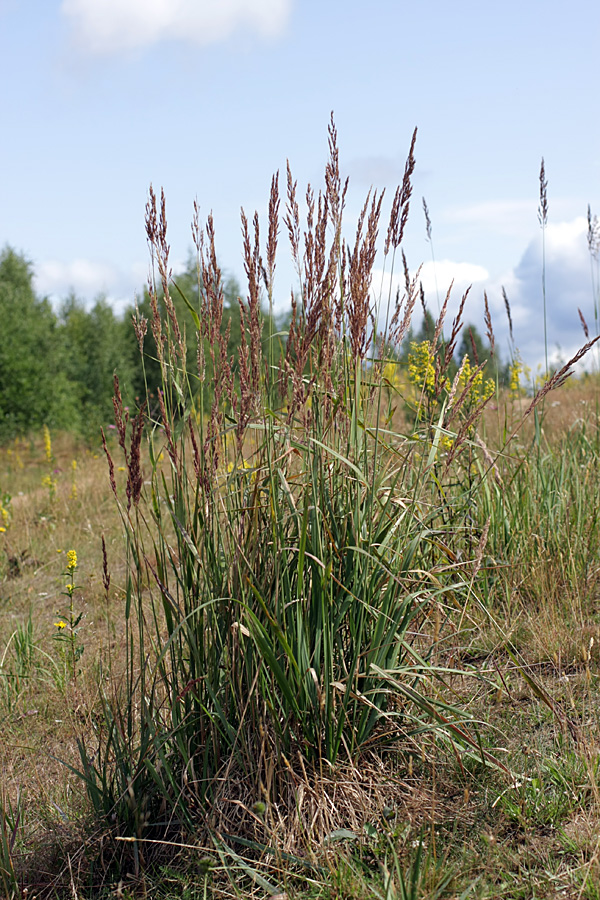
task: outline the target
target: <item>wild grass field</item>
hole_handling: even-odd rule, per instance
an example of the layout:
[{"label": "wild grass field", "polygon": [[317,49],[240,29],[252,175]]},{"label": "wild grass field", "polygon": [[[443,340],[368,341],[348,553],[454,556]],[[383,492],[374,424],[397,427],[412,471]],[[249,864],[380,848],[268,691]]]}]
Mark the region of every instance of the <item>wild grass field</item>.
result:
[{"label": "wild grass field", "polygon": [[[115,379],[114,419],[94,444],[44,428],[0,447],[0,711],[1,721],[0,874],[5,897],[310,898],[596,898],[600,896],[599,689],[600,632],[599,389],[593,337],[571,361],[530,386],[514,353],[509,384],[503,388],[485,359],[456,358],[464,305],[447,321],[448,297],[427,340],[411,340],[410,325],[420,286],[402,258],[402,239],[410,205],[414,142],[386,222],[380,195],[369,195],[352,241],[341,224],[345,195],[332,123],[324,194],[306,193],[307,221],[301,224],[296,185],[289,171],[284,212],[274,178],[264,242],[258,218],[242,221],[247,290],[240,306],[241,336],[238,355],[231,359],[212,221],[192,224],[198,264],[197,303],[171,279],[164,199],[150,193],[145,222],[157,280],[150,285],[150,318],[137,314],[132,325],[141,353],[151,333],[162,388],[127,410]],[[277,251],[283,236],[288,239],[301,287],[286,334],[275,332],[272,304]],[[405,292],[371,301],[372,273],[379,244],[388,270],[404,268]],[[494,327],[486,300],[481,311],[493,356]],[[568,375],[586,351],[592,374]],[[181,328],[174,297],[184,304],[193,327]]]}]

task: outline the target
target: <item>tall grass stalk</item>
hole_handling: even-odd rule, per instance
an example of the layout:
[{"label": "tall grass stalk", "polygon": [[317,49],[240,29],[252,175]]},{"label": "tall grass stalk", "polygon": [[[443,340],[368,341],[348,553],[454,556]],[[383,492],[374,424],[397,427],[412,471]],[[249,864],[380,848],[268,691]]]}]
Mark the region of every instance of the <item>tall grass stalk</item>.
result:
[{"label": "tall grass stalk", "polygon": [[[588,228],[587,233],[587,239],[590,262],[591,283],[594,313],[595,335],[600,334],[600,224],[596,215],[592,216],[591,208],[588,204],[587,215]],[[598,361],[596,352],[596,371],[600,374],[600,365]]]},{"label": "tall grass stalk", "polygon": [[437,271],[432,234],[432,225],[428,207],[425,197],[422,198],[422,203],[426,226],[426,232],[427,240],[430,245],[431,256],[434,278],[438,311],[438,315],[441,309],[440,304],[440,299],[437,275]]},{"label": "tall grass stalk", "polygon": [[540,188],[540,201],[538,209],[538,218],[542,231],[542,284],[543,306],[544,336],[545,360],[545,366],[544,379],[549,378],[548,353],[547,322],[546,295],[546,231],[548,215],[547,186],[547,180],[545,174],[545,164],[542,156],[539,178]]}]

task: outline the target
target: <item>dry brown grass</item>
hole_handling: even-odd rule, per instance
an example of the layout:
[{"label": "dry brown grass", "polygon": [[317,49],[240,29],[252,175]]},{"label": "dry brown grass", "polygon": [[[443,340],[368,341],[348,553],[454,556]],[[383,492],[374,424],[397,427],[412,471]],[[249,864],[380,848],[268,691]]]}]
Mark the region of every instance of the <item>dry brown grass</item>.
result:
[{"label": "dry brown grass", "polygon": [[[67,833],[88,810],[80,780],[64,764],[78,765],[77,737],[91,730],[93,712],[97,707],[97,676],[99,662],[109,651],[118,659],[120,635],[113,625],[123,600],[118,585],[123,583],[124,558],[120,524],[108,482],[105,460],[64,436],[53,439],[54,468],[58,484],[54,500],[40,482],[48,469],[41,437],[0,450],[0,483],[11,495],[12,518],[6,533],[0,536],[0,601],[4,614],[0,622],[0,647],[5,648],[2,686],[10,695],[10,705],[4,696],[1,710],[3,737],[0,754],[3,788],[12,803],[20,790],[24,806],[23,824],[28,843],[42,838],[46,832]],[[79,637],[85,647],[76,684],[68,679],[62,687],[56,677],[61,665],[61,646],[55,641],[57,613],[64,614],[65,558],[68,549],[76,549],[78,557],[76,611],[83,613]],[[27,623],[30,615],[33,625],[32,669],[14,687],[14,631]],[[108,544],[115,587],[107,601],[102,584],[101,538],[104,533]],[[77,459],[76,497],[72,496],[72,459]]]}]

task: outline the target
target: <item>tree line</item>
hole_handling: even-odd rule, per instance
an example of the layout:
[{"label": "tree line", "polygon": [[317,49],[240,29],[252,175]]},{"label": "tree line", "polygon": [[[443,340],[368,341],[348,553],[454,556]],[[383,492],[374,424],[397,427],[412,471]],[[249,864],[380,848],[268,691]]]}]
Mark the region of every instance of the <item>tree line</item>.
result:
[{"label": "tree line", "polygon": [[[113,378],[117,374],[124,403],[135,408],[140,398],[155,394],[161,380],[152,332],[149,327],[144,346],[143,362],[132,324],[135,303],[118,316],[105,298],[98,298],[90,309],[72,292],[55,310],[48,299],[35,293],[33,265],[23,256],[7,246],[0,255],[0,443],[42,427],[74,432],[95,443],[102,428],[113,420]],[[225,319],[231,319],[229,345],[232,353],[240,339],[239,287],[233,278],[224,284]],[[198,290],[195,265],[192,261],[177,280],[183,292],[193,301]],[[138,300],[139,312],[151,320],[152,314],[148,293],[144,291]],[[189,313],[178,295],[175,300],[182,323],[189,317]],[[192,372],[195,358],[195,341],[189,340],[189,365]]]},{"label": "tree line", "polygon": [[[132,323],[134,303],[121,315],[116,314],[106,299],[100,298],[89,308],[72,292],[55,310],[48,299],[37,295],[33,283],[34,273],[32,263],[12,248],[6,247],[0,254],[0,443],[42,427],[74,432],[95,443],[101,428],[113,420],[113,378],[117,373],[124,403],[136,409],[139,399],[154,395],[160,384],[160,374],[151,329],[147,333],[142,361]],[[241,290],[233,277],[224,282],[224,327],[228,327],[228,350],[233,355],[240,342],[241,328],[238,298]],[[457,356],[461,359],[466,352],[472,362],[481,362],[490,356],[476,328],[467,325]],[[186,268],[177,278],[178,287],[194,307],[198,301],[198,283],[195,260],[190,259]],[[406,354],[411,340],[430,340],[436,327],[427,312],[418,332],[410,334],[402,349]],[[189,311],[178,290],[172,294],[178,315],[189,336],[193,334],[193,322]],[[285,315],[272,323],[265,322],[264,334],[284,332],[290,317]],[[496,357],[487,366],[489,375],[505,380],[505,369]],[[148,293],[144,291],[138,301],[139,312],[150,320],[152,315]],[[196,366],[195,339],[188,341],[188,370],[193,373]]]}]

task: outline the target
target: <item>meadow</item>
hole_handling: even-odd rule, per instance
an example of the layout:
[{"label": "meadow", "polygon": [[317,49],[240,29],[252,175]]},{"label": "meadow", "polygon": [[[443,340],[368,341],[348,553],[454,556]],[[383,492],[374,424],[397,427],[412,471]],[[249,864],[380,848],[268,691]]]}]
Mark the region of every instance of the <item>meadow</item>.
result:
[{"label": "meadow", "polygon": [[[494,332],[487,301],[481,311],[489,345],[486,360],[457,355],[464,301],[450,321],[447,297],[428,337],[414,341],[410,327],[421,289],[403,260],[402,240],[410,206],[414,143],[386,222],[380,196],[371,193],[350,242],[341,223],[345,196],[333,123],[323,195],[306,194],[307,221],[301,223],[296,185],[289,171],[283,212],[276,178],[272,183],[265,240],[258,219],[242,221],[247,288],[239,308],[240,348],[232,359],[212,222],[193,221],[198,290],[193,297],[171,277],[164,200],[150,193],[145,222],[157,281],[149,286],[149,316],[137,312],[132,326],[141,354],[150,335],[161,386],[128,407],[114,381],[114,416],[94,442],[45,427],[5,442],[0,451],[0,711],[1,721],[0,876],[5,897],[156,897],[387,898],[600,897],[599,664],[600,656],[599,389],[593,337],[569,363],[531,382],[514,347],[507,386],[493,372]],[[284,335],[277,331],[272,309],[277,252],[283,237],[289,243],[301,288]],[[379,245],[388,270],[404,269],[404,292],[371,300],[372,274]],[[570,374],[587,353],[591,374]]]}]

